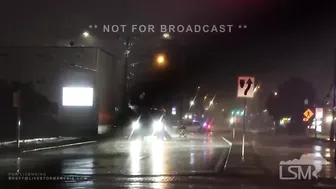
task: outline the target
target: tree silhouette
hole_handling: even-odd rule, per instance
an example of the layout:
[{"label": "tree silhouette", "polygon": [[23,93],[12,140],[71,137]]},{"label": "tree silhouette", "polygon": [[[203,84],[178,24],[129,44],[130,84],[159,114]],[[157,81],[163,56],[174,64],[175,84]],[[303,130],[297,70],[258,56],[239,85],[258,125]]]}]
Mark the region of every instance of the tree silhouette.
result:
[{"label": "tree silhouette", "polygon": [[[288,127],[288,131],[291,133],[302,133],[305,129],[308,122],[303,122],[303,112],[309,108],[313,111],[314,106],[316,101],[316,91],[311,83],[300,78],[292,78],[282,83],[284,84],[279,85],[277,95],[271,94],[268,99],[267,104],[267,108],[270,114],[273,118],[276,123],[279,123],[279,120],[283,117],[291,117],[291,122]],[[308,104],[305,104],[305,100],[308,100]]]}]

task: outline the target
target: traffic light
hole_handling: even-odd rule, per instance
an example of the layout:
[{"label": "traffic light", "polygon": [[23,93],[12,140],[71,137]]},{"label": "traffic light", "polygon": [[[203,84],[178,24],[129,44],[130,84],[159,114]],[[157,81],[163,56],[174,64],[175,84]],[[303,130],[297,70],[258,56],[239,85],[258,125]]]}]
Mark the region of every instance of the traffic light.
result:
[{"label": "traffic light", "polygon": [[236,109],[231,111],[231,116],[243,116],[244,114],[244,110]]}]

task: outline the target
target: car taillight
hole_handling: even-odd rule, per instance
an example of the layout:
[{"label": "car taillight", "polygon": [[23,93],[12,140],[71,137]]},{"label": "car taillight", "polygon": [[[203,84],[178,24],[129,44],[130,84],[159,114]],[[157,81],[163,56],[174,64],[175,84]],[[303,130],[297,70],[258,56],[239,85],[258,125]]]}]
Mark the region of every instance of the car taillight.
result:
[{"label": "car taillight", "polygon": [[210,128],[211,126],[209,123],[207,127]]}]

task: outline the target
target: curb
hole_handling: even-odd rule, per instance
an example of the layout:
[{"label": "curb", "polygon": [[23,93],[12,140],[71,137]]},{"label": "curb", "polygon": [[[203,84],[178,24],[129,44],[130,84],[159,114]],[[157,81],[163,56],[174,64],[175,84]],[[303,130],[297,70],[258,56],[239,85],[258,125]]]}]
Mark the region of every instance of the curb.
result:
[{"label": "curb", "polygon": [[66,148],[67,147],[83,145],[92,143],[97,142],[104,139],[98,139],[100,138],[95,139],[95,138],[88,139],[82,138],[84,139],[77,139],[68,141],[64,141],[46,144],[44,146],[43,144],[35,146],[36,147],[32,146],[30,147],[28,146],[24,148],[19,149],[15,148],[7,149],[3,149],[3,152],[0,152],[5,156],[15,156],[31,152],[47,150],[62,148]]},{"label": "curb", "polygon": [[55,149],[68,147],[75,146],[83,145],[88,144],[96,143],[98,141],[88,141],[86,142],[80,142],[67,144],[56,146],[44,147],[32,149],[26,150],[21,151],[21,153],[35,152],[38,151],[46,150]]},{"label": "curb", "polygon": [[18,150],[17,148],[11,148],[3,149],[2,148],[3,152],[0,151],[3,155],[4,156],[15,156],[26,153],[39,151],[55,149],[64,148],[83,145],[96,143],[101,142],[103,142],[120,134],[122,134],[120,132],[116,132],[114,133],[110,133],[98,135],[93,137],[89,137],[79,138],[73,140],[65,141],[58,142],[46,144],[45,145],[41,144],[40,146],[31,147],[27,146],[26,148],[22,148]]},{"label": "curb", "polygon": [[[311,139],[316,140],[314,141],[319,141],[327,143],[333,143],[333,142],[327,139],[318,138],[312,137],[308,137]],[[336,143],[335,140],[334,142]]]},{"label": "curb", "polygon": [[[224,151],[222,152],[220,157],[215,167],[215,172],[221,172],[225,169],[227,164],[228,158],[230,155],[232,144],[232,143],[223,137],[222,138],[225,142],[229,144],[229,148],[228,152],[226,151]],[[224,163],[224,168],[223,166]]]}]

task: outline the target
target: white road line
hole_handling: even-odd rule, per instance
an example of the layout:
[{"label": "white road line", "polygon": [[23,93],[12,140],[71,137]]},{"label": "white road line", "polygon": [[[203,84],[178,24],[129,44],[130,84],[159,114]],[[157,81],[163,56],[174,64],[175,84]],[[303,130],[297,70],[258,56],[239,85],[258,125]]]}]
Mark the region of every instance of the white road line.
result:
[{"label": "white road line", "polygon": [[33,149],[27,150],[22,151],[22,153],[33,152],[45,150],[54,149],[66,147],[75,146],[80,145],[94,143],[98,141],[87,141],[85,142],[81,142],[69,144],[61,145],[57,146],[45,147]]},{"label": "white road line", "polygon": [[231,146],[232,146],[232,142],[231,142],[225,138],[223,136],[222,139],[226,142]]},{"label": "white road line", "polygon": [[[228,159],[227,157],[225,163],[224,161],[226,156],[224,155],[226,155],[226,151],[223,151],[215,167],[215,171],[218,172],[220,171],[223,164],[224,162],[224,167],[225,169]],[[229,144],[229,150],[227,156],[229,156],[231,151],[232,143],[223,137],[222,138],[223,140]]]},{"label": "white road line", "polygon": [[227,157],[224,165],[224,170],[226,168],[227,164],[231,151],[232,146],[232,142],[231,142],[224,137],[221,138],[224,140],[230,145],[228,155],[227,153]]}]

